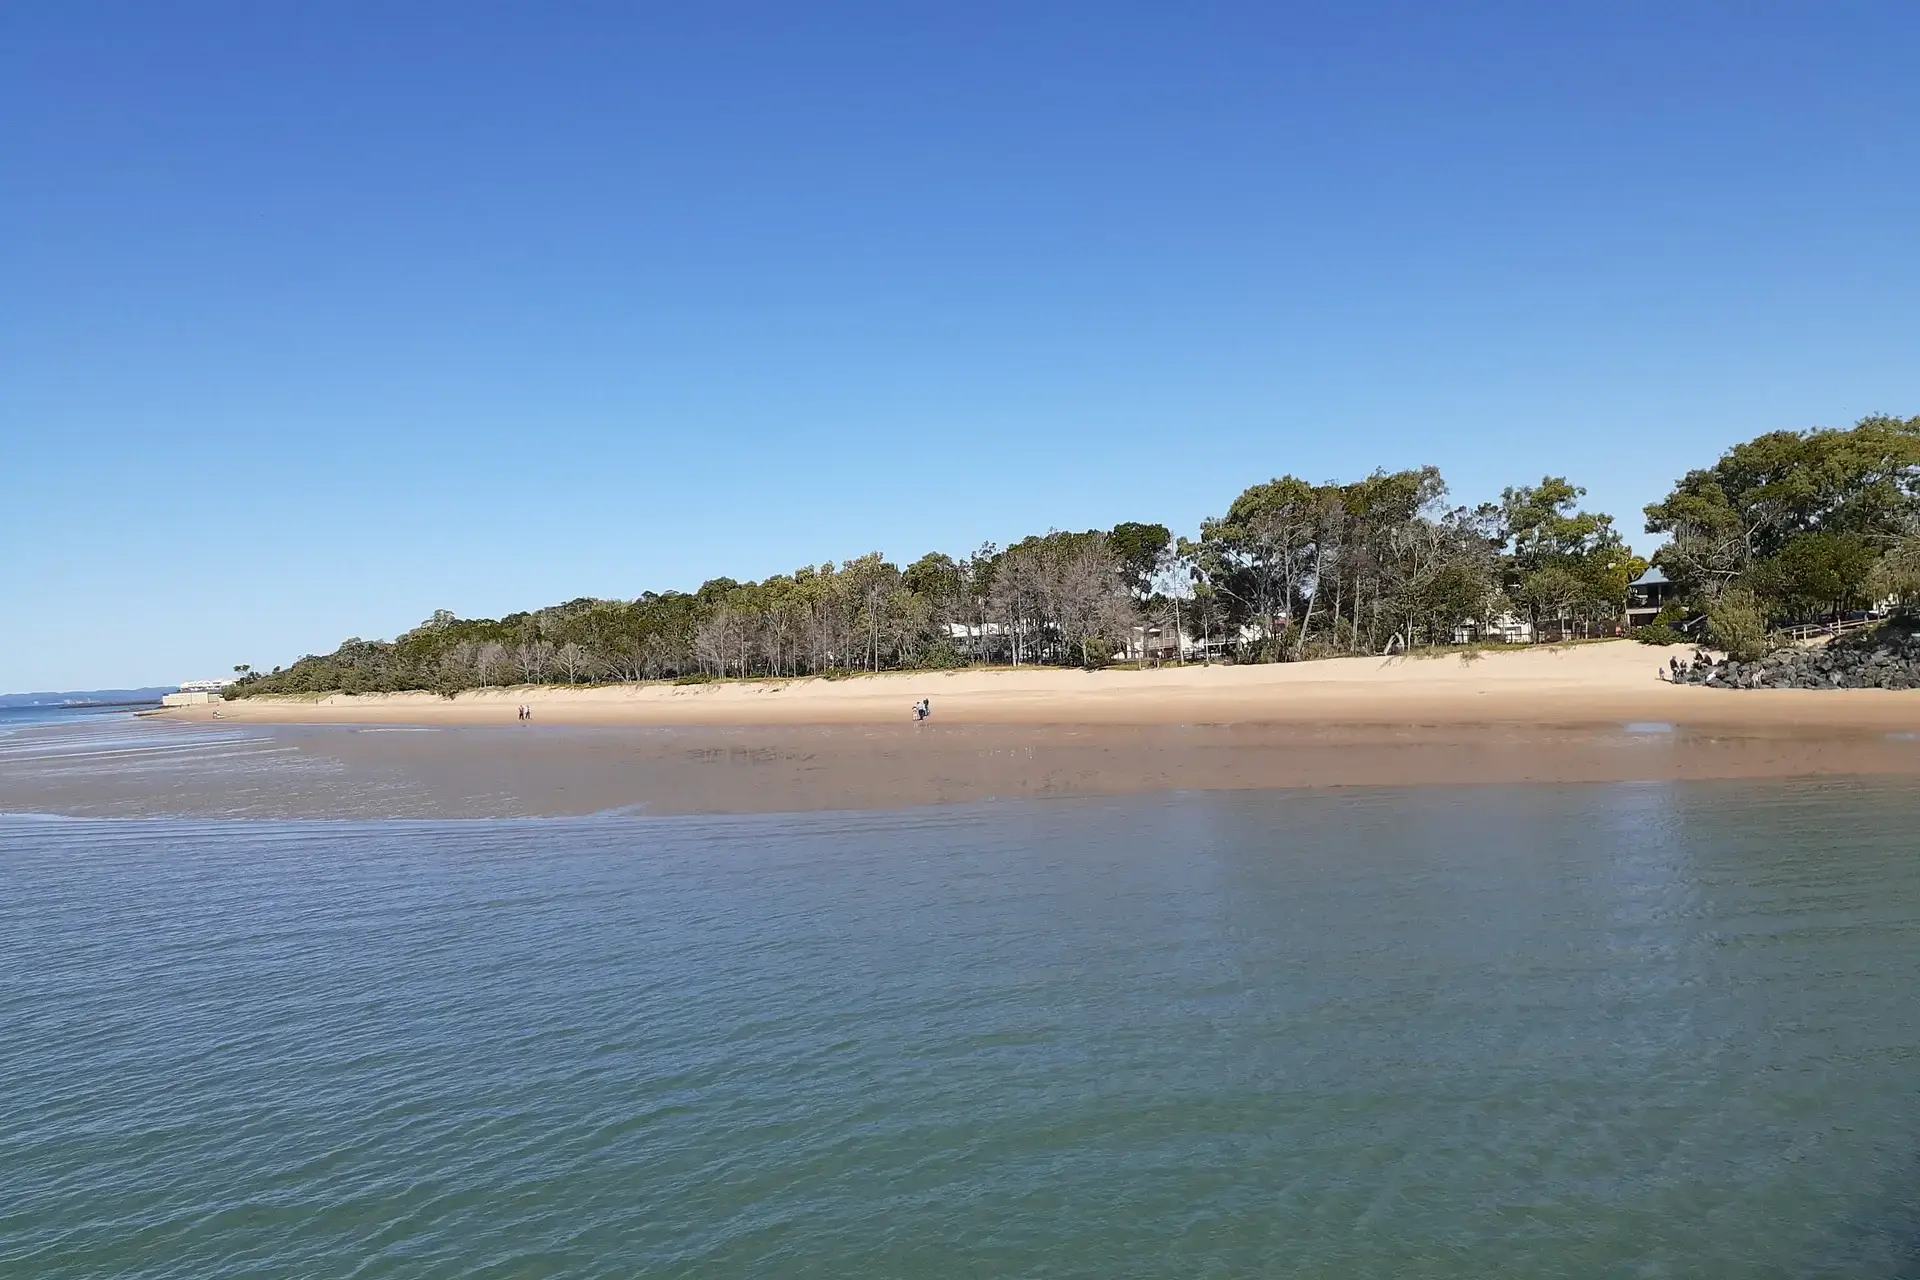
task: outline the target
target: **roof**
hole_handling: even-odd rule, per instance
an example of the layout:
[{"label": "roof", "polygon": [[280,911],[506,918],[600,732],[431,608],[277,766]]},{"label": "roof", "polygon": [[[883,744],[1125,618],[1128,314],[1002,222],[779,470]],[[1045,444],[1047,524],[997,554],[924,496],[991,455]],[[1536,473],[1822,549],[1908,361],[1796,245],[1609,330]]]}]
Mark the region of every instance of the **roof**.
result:
[{"label": "roof", "polygon": [[1670,581],[1658,567],[1651,567],[1642,575],[1631,582],[1629,586],[1645,586],[1666,584]]}]

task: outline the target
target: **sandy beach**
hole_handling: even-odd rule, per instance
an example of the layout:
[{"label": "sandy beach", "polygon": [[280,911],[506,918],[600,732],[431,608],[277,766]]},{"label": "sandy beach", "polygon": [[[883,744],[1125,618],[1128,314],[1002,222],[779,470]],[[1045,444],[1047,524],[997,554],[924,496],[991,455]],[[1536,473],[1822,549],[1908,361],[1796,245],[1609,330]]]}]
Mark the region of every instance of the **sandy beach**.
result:
[{"label": "sandy beach", "polygon": [[[249,699],[165,712],[151,727],[206,735],[237,750],[277,753],[285,766],[249,782],[224,755],[149,777],[54,762],[11,789],[0,778],[0,807],[111,814],[174,812],[300,816],[498,816],[611,812],[694,813],[847,809],[1195,789],[1590,783],[1920,775],[1920,691],[1724,690],[1669,684],[1659,676],[1671,651],[1623,641],[1483,654],[1349,659],[1294,664],[1087,671],[1044,668],[703,684],[499,689],[447,698],[426,694]],[[909,708],[928,697],[933,719],[916,725]],[[517,722],[518,706],[533,708],[531,725]]]},{"label": "sandy beach", "polygon": [[[1763,690],[1731,691],[1669,685],[1658,676],[1673,650],[1618,641],[1481,654],[1340,659],[1292,664],[1087,671],[1039,668],[669,685],[507,688],[464,693],[451,699],[424,693],[242,699],[219,706],[223,721],[266,724],[500,725],[516,723],[516,707],[528,705],[541,725],[773,726],[883,725],[907,722],[913,702],[931,698],[934,722],[945,725],[1582,726],[1654,721],[1697,727],[1776,731],[1841,730],[1920,731],[1920,692]],[[192,707],[163,713],[173,719],[210,722],[215,707]]]},{"label": "sandy beach", "polygon": [[[0,807],[107,815],[170,812],[275,816],[500,816],[620,812],[693,813],[851,809],[1178,790],[1650,782],[1920,774],[1920,692],[1706,689],[1659,678],[1671,651],[1623,641],[1482,655],[1351,659],[1283,665],[1092,671],[1045,668],[685,685],[497,689],[449,699],[428,694],[252,699],[166,712],[147,727],[193,746],[159,774],[52,760],[0,786]],[[933,719],[914,724],[909,708],[928,697]],[[517,722],[518,706],[533,708],[531,725]],[[254,754],[272,769],[252,773]]]}]

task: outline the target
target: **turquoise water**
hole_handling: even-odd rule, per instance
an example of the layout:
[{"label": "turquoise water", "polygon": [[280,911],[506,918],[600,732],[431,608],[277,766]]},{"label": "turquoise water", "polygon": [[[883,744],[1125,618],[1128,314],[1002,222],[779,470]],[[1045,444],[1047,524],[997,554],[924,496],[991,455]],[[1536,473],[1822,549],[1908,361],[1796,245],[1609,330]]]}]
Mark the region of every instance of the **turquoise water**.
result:
[{"label": "turquoise water", "polygon": [[330,824],[0,819],[0,1274],[10,1277],[787,1276],[1899,1276],[1920,1274],[1920,890],[1912,792],[1899,783],[1208,794],[797,818]]}]

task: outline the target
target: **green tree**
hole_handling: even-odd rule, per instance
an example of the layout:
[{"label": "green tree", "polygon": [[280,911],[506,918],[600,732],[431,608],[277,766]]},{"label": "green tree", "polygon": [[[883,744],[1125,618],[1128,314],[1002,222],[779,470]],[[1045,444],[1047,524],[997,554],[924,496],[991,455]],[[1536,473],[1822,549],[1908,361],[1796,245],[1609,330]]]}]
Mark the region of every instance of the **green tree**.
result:
[{"label": "green tree", "polygon": [[1901,538],[1879,561],[1869,579],[1869,588],[1875,599],[1893,599],[1910,610],[1920,603],[1920,533]]},{"label": "green tree", "polygon": [[1585,491],[1564,478],[1548,476],[1537,485],[1505,489],[1498,513],[1507,544],[1506,571],[1509,593],[1527,611],[1538,637],[1550,619],[1563,637],[1575,621],[1585,626],[1612,621],[1624,607],[1628,583],[1646,569],[1646,563],[1633,555],[1615,529],[1610,515],[1577,509]]},{"label": "green tree", "polygon": [[1296,477],[1288,476],[1248,488],[1232,503],[1224,517],[1203,521],[1195,564],[1216,593],[1237,607],[1232,621],[1256,625],[1260,634],[1256,647],[1262,656],[1275,658],[1280,635],[1288,623],[1322,511],[1322,494],[1312,485]]},{"label": "green tree", "polygon": [[1880,556],[1862,534],[1851,532],[1800,533],[1786,540],[1775,554],[1757,563],[1747,577],[1755,589],[1758,603],[1782,618],[1806,617],[1821,611],[1836,617],[1847,607],[1866,603],[1867,589]]},{"label": "green tree", "polygon": [[946,554],[935,552],[923,556],[908,567],[903,574],[903,584],[909,591],[932,600],[950,601],[961,595],[964,584],[964,573],[959,563]]},{"label": "green tree", "polygon": [[1171,532],[1165,525],[1134,522],[1124,522],[1114,527],[1106,536],[1106,543],[1128,588],[1137,601],[1144,603],[1152,593],[1153,581],[1173,541]]},{"label": "green tree", "polygon": [[[1748,587],[1762,611],[1784,617],[1814,598],[1801,590],[1809,575],[1849,577],[1857,544],[1803,545],[1784,562],[1774,563],[1796,539],[1812,535],[1847,535],[1861,540],[1876,560],[1892,552],[1920,518],[1920,420],[1873,415],[1846,430],[1776,431],[1732,447],[1711,467],[1687,473],[1664,500],[1646,508],[1647,531],[1670,536],[1655,560],[1685,596],[1701,608],[1735,585]],[[1830,597],[1810,607],[1832,607]]]}]

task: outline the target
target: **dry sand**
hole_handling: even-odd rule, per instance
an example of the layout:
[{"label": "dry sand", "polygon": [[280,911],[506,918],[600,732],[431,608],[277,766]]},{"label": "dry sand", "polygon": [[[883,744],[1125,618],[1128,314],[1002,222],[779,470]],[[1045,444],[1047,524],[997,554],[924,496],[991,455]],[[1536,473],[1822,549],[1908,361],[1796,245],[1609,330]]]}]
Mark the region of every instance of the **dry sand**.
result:
[{"label": "dry sand", "polygon": [[[249,700],[172,712],[168,719],[222,726],[237,748],[272,748],[291,764],[242,786],[229,763],[173,768],[162,790],[121,770],[48,767],[16,797],[0,777],[0,806],[91,813],[167,812],[483,816],[625,810],[684,813],[889,807],[1019,797],[1107,795],[1177,789],[1660,781],[1920,774],[1920,691],[1728,691],[1669,685],[1658,676],[1671,652],[1627,641],[1461,657],[1361,658],[1284,665],[1103,670],[1024,669],[672,686],[501,689],[447,699],[427,694]],[[930,697],[934,719],[915,725],[909,708]],[[516,722],[517,705],[533,707],[531,726]]]},{"label": "dry sand", "polygon": [[[582,688],[513,688],[466,693],[450,699],[424,693],[239,700],[219,707],[223,720],[269,724],[511,725],[523,703],[539,725],[829,726],[885,725],[908,722],[912,703],[928,697],[939,725],[1221,725],[1404,726],[1487,725],[1554,727],[1657,721],[1693,727],[1764,731],[1920,731],[1920,691],[1732,691],[1668,685],[1658,676],[1672,650],[1618,641],[1463,657],[1354,658],[1292,664],[1085,671],[1045,668],[720,683],[688,686],[659,684]],[[164,713],[180,720],[211,720],[213,707],[196,707]]]}]

